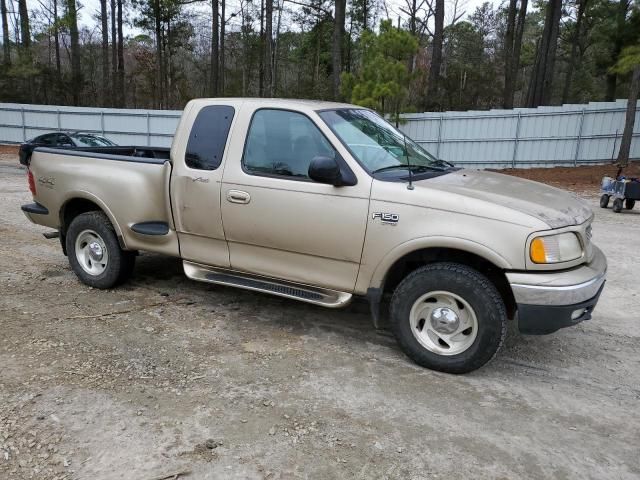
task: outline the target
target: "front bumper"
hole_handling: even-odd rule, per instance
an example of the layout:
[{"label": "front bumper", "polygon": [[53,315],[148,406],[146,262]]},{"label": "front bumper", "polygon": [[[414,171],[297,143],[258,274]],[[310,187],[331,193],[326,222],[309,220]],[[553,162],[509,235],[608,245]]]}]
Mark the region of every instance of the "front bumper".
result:
[{"label": "front bumper", "polygon": [[589,319],[601,293],[606,279],[607,263],[604,255],[601,250],[594,246],[592,259],[589,263],[570,270],[555,272],[525,273],[507,273],[507,278],[511,286],[518,309],[518,325],[520,332],[528,334],[545,334],[554,332],[561,328],[567,327]]}]

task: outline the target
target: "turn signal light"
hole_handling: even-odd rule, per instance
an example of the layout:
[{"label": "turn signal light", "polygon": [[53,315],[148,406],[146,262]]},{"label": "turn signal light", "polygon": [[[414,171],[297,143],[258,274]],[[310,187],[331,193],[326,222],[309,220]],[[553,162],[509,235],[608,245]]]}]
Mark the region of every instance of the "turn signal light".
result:
[{"label": "turn signal light", "polygon": [[539,237],[534,239],[531,243],[530,250],[530,256],[532,261],[536,263],[546,263],[546,254],[544,242],[542,238]]}]

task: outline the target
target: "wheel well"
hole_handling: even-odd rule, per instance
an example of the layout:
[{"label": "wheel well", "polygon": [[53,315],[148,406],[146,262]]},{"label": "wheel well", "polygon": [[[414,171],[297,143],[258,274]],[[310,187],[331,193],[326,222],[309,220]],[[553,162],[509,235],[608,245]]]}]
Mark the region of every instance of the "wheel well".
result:
[{"label": "wheel well", "polygon": [[70,224],[74,218],[83,213],[94,211],[102,211],[102,209],[95,203],[90,200],[80,198],[76,198],[66,202],[63,206],[60,213],[60,219],[61,223],[60,234],[65,235]]},{"label": "wheel well", "polygon": [[446,248],[428,248],[409,253],[395,262],[386,274],[383,287],[383,294],[391,294],[400,282],[410,273],[420,267],[430,263],[441,262],[452,262],[462,264],[474,268],[486,276],[496,287],[504,301],[509,318],[514,318],[517,307],[512,291],[503,270],[484,258],[472,253],[461,250]]}]

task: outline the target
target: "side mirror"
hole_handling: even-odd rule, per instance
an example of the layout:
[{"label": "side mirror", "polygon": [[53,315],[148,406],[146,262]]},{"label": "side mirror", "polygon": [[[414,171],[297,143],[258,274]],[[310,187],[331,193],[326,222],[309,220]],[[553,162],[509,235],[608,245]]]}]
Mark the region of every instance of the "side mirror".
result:
[{"label": "side mirror", "polygon": [[334,158],[323,156],[316,156],[309,165],[308,174],[309,177],[316,182],[339,186],[343,185],[340,168],[337,162]]}]

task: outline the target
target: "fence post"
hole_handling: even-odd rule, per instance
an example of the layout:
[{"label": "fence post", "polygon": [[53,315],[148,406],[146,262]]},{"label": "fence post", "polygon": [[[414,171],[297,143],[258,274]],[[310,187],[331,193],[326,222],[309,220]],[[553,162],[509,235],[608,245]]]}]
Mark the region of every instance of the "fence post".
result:
[{"label": "fence post", "polygon": [[57,131],[60,131],[61,129],[61,114],[59,109],[56,109],[57,125]]},{"label": "fence post", "polygon": [[512,168],[516,168],[516,161],[518,149],[519,138],[521,119],[521,112],[519,111],[517,115],[516,131],[515,134],[514,145],[512,157]]},{"label": "fence post", "polygon": [[440,150],[442,134],[443,120],[443,115],[441,114],[439,118],[438,130],[438,134],[436,152],[436,158],[439,159],[440,157]]},{"label": "fence post", "polygon": [[25,114],[24,107],[21,107],[21,116],[22,128],[23,138],[23,142],[26,142],[26,133]]},{"label": "fence post", "polygon": [[100,113],[101,131],[102,136],[106,135],[105,134],[104,119],[104,111],[101,110]]},{"label": "fence post", "polygon": [[585,108],[583,108],[581,114],[578,132],[575,151],[574,154],[574,167],[577,166],[578,159],[580,148],[584,120],[585,114]]},{"label": "fence post", "polygon": [[151,145],[151,141],[150,137],[151,135],[150,124],[150,115],[148,111],[147,111],[146,115],[147,133],[147,146],[149,146]]}]

